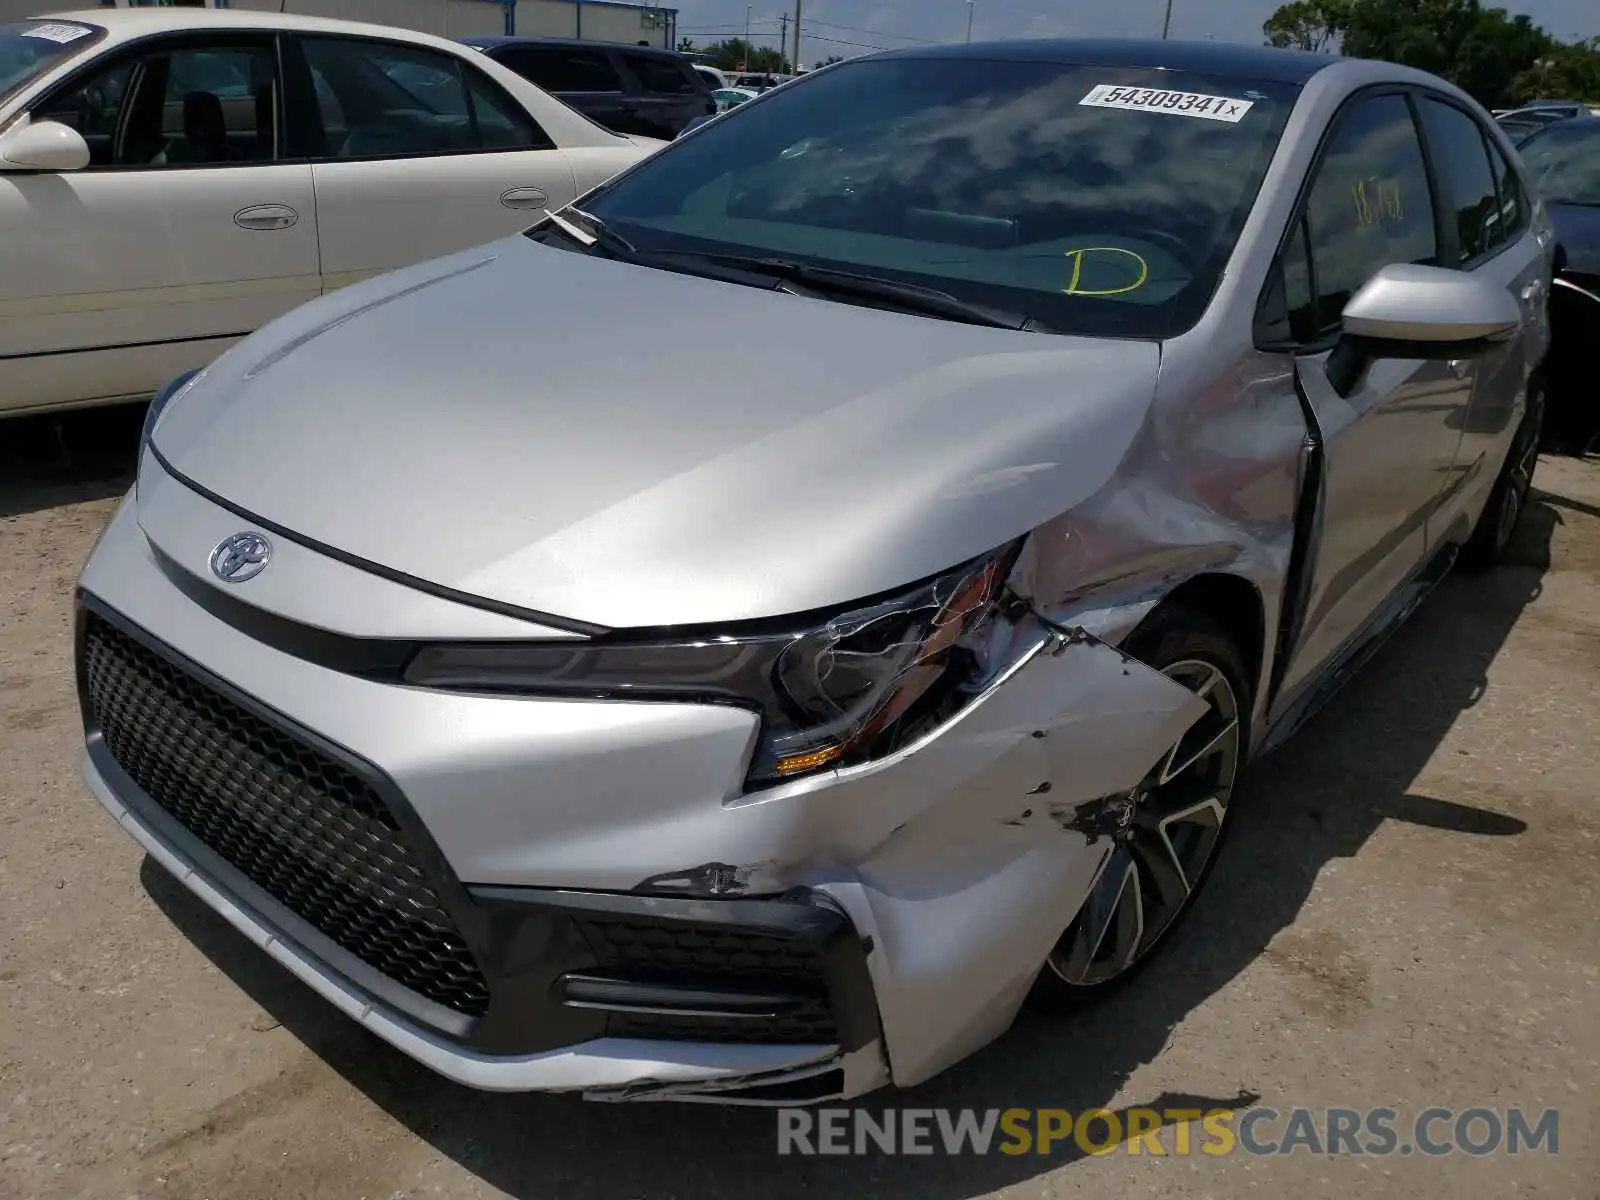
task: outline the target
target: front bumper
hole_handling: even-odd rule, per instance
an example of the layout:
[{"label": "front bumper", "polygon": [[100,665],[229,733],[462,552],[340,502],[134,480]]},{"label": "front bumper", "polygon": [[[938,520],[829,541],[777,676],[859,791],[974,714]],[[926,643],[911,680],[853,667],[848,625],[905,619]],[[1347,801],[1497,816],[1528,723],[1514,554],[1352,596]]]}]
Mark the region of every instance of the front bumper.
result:
[{"label": "front bumper", "polygon": [[605,1037],[531,1054],[498,1055],[479,1052],[430,1031],[383,1004],[290,939],[279,926],[270,925],[242,900],[236,879],[233,887],[218,882],[183,852],[170,830],[159,831],[143,816],[124,805],[89,749],[83,757],[83,775],[99,802],[148,853],[203,902],[320,996],[402,1052],[454,1082],[487,1091],[579,1091],[595,1099],[646,1099],[658,1096],[769,1099],[795,1103],[863,1092],[882,1082],[875,1049],[864,1055],[848,1056],[834,1046],[726,1045]]},{"label": "front bumper", "polygon": [[[1066,828],[1079,803],[1134,786],[1202,707],[1185,689],[1096,640],[1045,637],[1007,679],[933,739],[877,764],[806,779],[748,798],[738,788],[754,731],[752,714],[714,707],[438,694],[329,665],[315,648],[283,645],[187,563],[240,526],[240,518],[187,491],[156,504],[123,503],[81,579],[85,610],[247,713],[365,780],[396,817],[389,832],[318,810],[345,859],[299,845],[293,804],[231,803],[230,831],[160,791],[161,737],[150,762],[116,753],[88,703],[85,775],[102,804],[197,895],[330,1001],[411,1056],[458,1082],[499,1090],[577,1090],[598,1098],[711,1097],[776,1103],[853,1096],[886,1082],[918,1083],[1006,1029],[1046,954],[1089,890],[1105,848]],[[390,915],[436,903],[452,919],[427,954],[476,965],[486,997],[457,968],[442,991],[390,967]],[[385,892],[380,908],[332,923],[282,876],[308,863]],[[266,595],[314,609],[335,566],[302,547],[279,548]],[[372,861],[396,859],[395,829],[416,856],[374,875]],[[763,1004],[765,1032],[747,1037],[749,1006]],[[311,618],[327,633],[349,616],[333,609]],[[631,929],[632,956],[601,928]],[[233,845],[240,835],[267,849],[269,862]],[[302,565],[320,586],[295,588]],[[717,943],[709,958],[681,950]]]}]

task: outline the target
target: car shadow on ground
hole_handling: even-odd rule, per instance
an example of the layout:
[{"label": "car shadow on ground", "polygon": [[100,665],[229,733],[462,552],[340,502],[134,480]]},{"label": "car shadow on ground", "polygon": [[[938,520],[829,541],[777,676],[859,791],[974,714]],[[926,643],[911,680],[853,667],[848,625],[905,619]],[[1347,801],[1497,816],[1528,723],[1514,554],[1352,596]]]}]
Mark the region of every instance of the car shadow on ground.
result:
[{"label": "car shadow on ground", "polygon": [[[865,1097],[862,1108],[1061,1108],[1076,1111],[1109,1106],[1136,1068],[1160,1055],[1179,1021],[1236,977],[1294,922],[1325,864],[1354,855],[1386,821],[1419,823],[1464,838],[1515,837],[1527,827],[1519,819],[1413,791],[1413,782],[1459,715],[1483,696],[1489,667],[1524,607],[1539,593],[1559,512],[1537,493],[1519,530],[1514,564],[1486,574],[1452,576],[1347,689],[1288,745],[1255,765],[1239,797],[1232,839],[1180,939],[1108,1003],[1068,1019],[1023,1016],[1001,1041],[921,1087]],[[973,1197],[1053,1170],[1076,1155],[790,1158],[775,1172],[776,1123],[772,1113],[701,1105],[603,1105],[566,1097],[485,1095],[448,1083],[390,1049],[302,987],[147,858],[142,878],[155,902],[214,963],[296,1037],[394,1118],[490,1184],[520,1198],[553,1195],[747,1197],[756,1183],[765,1196],[857,1194],[924,1199]],[[1317,943],[1283,956],[1287,969],[1310,972],[1329,1011],[1365,1004],[1363,974],[1348,970],[1340,946]],[[1245,1106],[1256,1100],[1248,1057],[1225,1096],[1132,1096],[1132,1104],[1159,1108]]]},{"label": "car shadow on ground", "polygon": [[139,438],[147,405],[139,403],[30,417],[0,418],[0,520],[61,505],[101,499],[122,494],[133,484]]}]

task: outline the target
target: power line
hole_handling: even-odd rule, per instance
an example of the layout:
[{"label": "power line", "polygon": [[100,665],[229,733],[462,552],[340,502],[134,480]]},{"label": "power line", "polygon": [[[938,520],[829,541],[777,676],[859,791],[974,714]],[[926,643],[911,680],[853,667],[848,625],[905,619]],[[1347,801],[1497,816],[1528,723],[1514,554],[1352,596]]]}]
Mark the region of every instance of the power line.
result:
[{"label": "power line", "polygon": [[807,26],[820,25],[830,28],[840,29],[852,32],[887,37],[893,40],[901,40],[930,45],[941,44],[934,40],[918,38],[907,35],[896,35],[885,31],[853,26],[814,18],[807,18]]},{"label": "power line", "polygon": [[888,50],[893,48],[880,45],[828,37],[808,32],[805,37],[810,40],[865,49],[880,50]]},{"label": "power line", "polygon": [[[741,24],[688,26],[682,25],[678,26],[679,32],[698,32],[707,33],[725,30],[738,31],[743,29],[745,25]],[[762,25],[775,26],[778,22],[774,19],[758,19],[752,23],[752,28]]]}]

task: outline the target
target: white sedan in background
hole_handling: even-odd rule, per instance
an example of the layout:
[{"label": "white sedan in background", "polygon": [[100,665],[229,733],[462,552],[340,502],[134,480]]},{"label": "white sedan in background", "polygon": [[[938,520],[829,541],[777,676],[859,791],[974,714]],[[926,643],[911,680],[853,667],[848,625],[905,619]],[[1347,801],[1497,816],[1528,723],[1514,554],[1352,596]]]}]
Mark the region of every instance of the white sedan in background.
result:
[{"label": "white sedan in background", "polygon": [[186,8],[106,9],[0,24],[0,415],[140,398],[186,368],[202,365],[256,328],[306,300],[359,279],[516,232],[663,144],[609,133],[505,68],[452,41],[399,29],[306,17]]},{"label": "white sedan in background", "polygon": [[746,88],[736,88],[731,87],[713,90],[712,97],[719,113],[727,111],[759,95],[757,91]]}]

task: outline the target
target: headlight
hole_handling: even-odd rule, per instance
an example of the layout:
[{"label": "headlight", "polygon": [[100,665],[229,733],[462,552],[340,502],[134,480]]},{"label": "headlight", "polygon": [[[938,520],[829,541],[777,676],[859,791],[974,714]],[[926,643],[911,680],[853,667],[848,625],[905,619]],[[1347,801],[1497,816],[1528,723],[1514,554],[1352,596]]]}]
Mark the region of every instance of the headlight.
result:
[{"label": "headlight", "polygon": [[203,369],[193,369],[174,378],[161,388],[150,401],[142,427],[139,444],[141,450],[147,444],[161,414],[170,403],[190,388],[203,373]]},{"label": "headlight", "polygon": [[1004,603],[1006,579],[1021,547],[1021,541],[890,598],[870,602],[834,616],[727,635],[643,640],[614,635],[579,643],[456,644],[419,649],[405,671],[409,682],[432,687],[632,699],[690,700],[735,704],[756,709],[763,717],[760,744],[749,768],[748,787],[757,788],[817,771],[868,761],[893,751],[952,718],[1010,661],[997,617]]}]

